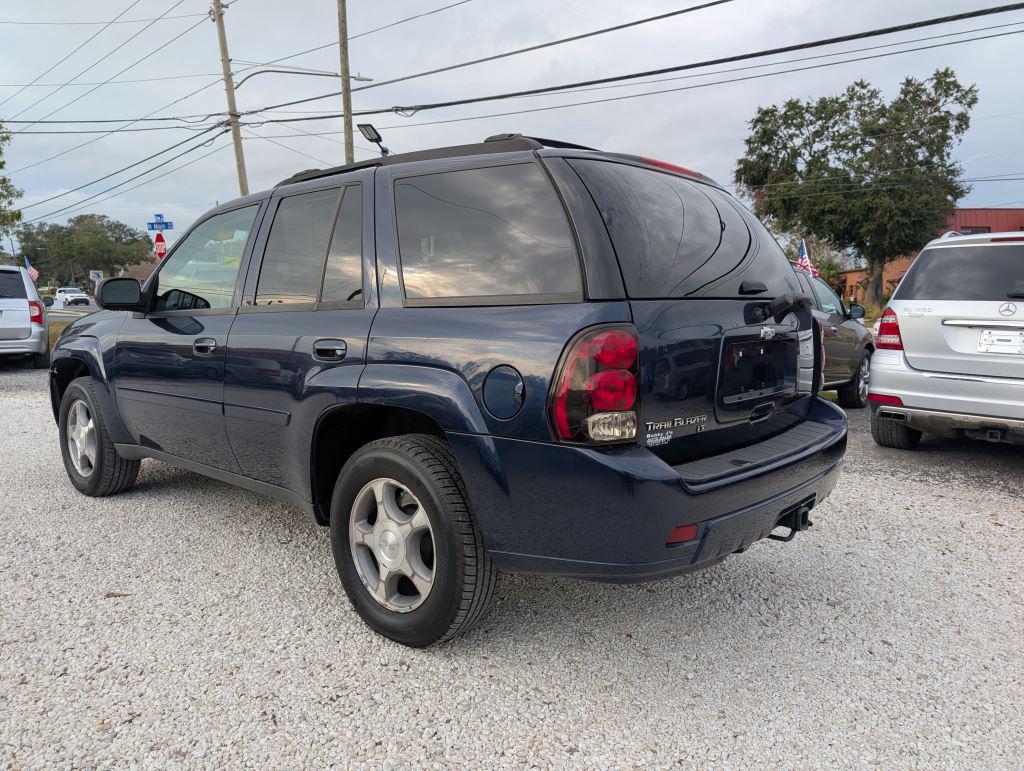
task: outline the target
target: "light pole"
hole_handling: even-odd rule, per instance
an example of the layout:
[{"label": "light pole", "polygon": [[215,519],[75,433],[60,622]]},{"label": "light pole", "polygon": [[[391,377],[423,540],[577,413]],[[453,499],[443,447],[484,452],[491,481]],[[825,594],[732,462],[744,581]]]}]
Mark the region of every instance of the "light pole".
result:
[{"label": "light pole", "polygon": [[386,157],[389,153],[389,149],[382,144],[382,137],[377,129],[371,124],[358,124],[357,128],[367,140],[376,144],[380,150],[382,157]]}]

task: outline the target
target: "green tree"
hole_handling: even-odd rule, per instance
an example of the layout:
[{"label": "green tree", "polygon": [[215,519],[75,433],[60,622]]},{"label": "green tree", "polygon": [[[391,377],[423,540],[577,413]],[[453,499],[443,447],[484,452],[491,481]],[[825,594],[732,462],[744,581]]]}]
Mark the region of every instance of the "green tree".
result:
[{"label": "green tree", "polygon": [[4,149],[11,139],[10,134],[6,132],[2,123],[0,123],[0,237],[6,236],[14,225],[21,220],[21,212],[12,207],[13,202],[21,196],[21,190],[17,189],[3,172],[6,167],[6,162],[4,158]]},{"label": "green tree", "polygon": [[842,94],[805,101],[790,99],[781,106],[759,108],[750,125],[745,154],[738,162],[734,178],[741,192],[753,199],[756,212],[782,232],[812,234],[842,249],[851,249],[868,261],[872,273],[867,289],[868,299],[878,304],[882,297],[882,272],[885,262],[915,251],[935,236],[962,197],[971,190],[959,180],[963,168],[950,155],[970,125],[970,112],[978,100],[976,86],[962,86],[951,69],[941,69],[925,80],[906,78],[894,100],[887,102],[879,90],[862,81],[854,82]]},{"label": "green tree", "polygon": [[151,242],[145,233],[126,224],[102,215],[86,214],[71,218],[66,225],[43,223],[22,226],[17,232],[22,254],[26,256],[45,278],[60,284],[75,284],[86,280],[89,270],[102,270],[107,275],[115,275],[126,266],[150,259],[152,249]]}]

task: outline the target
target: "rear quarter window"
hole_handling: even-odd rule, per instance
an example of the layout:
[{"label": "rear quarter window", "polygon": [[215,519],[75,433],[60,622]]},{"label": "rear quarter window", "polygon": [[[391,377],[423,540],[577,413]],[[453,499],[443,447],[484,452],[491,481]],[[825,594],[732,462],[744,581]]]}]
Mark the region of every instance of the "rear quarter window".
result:
[{"label": "rear quarter window", "polygon": [[0,270],[0,299],[27,299],[27,294],[25,285],[20,271],[16,271]]},{"label": "rear quarter window", "polygon": [[768,291],[757,297],[776,296],[799,290],[799,284],[781,248],[754,215],[731,196],[717,188],[658,171],[612,162],[592,160],[571,160],[571,164],[591,192],[611,237],[630,298],[739,297],[740,284],[747,279],[765,283]]},{"label": "rear quarter window", "polygon": [[566,301],[581,297],[581,278],[577,254],[563,207],[546,175],[536,163],[524,163],[397,178],[394,189],[402,278],[406,300],[412,304],[452,303],[483,304],[514,302]]},{"label": "rear quarter window", "polygon": [[923,250],[901,283],[893,299],[906,300],[1006,301],[1009,295],[1024,295],[1024,243],[965,246],[944,246]]}]

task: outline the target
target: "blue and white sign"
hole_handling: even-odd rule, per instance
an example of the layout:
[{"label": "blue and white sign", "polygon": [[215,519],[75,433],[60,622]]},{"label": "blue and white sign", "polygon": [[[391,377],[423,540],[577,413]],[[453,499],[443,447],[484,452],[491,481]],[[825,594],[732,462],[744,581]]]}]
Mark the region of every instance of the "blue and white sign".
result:
[{"label": "blue and white sign", "polygon": [[147,223],[147,229],[150,231],[160,231],[173,229],[173,221],[165,221],[163,213],[156,213],[154,216],[154,221]]}]

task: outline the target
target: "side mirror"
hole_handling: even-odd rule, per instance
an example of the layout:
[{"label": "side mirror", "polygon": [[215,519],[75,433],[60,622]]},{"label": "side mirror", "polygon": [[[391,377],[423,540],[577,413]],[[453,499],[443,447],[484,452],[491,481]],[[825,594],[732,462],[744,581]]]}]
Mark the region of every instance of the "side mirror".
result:
[{"label": "side mirror", "polygon": [[54,302],[53,298],[49,297],[45,297],[47,298],[43,298],[43,303],[45,307],[52,307],[54,303]]},{"label": "side mirror", "polygon": [[108,310],[137,311],[145,312],[141,285],[137,279],[125,277],[117,277],[104,280],[100,283],[96,292],[96,302],[99,307]]},{"label": "side mirror", "polygon": [[863,319],[865,316],[865,308],[861,305],[856,303],[850,304],[849,311],[850,317],[853,319]]}]

